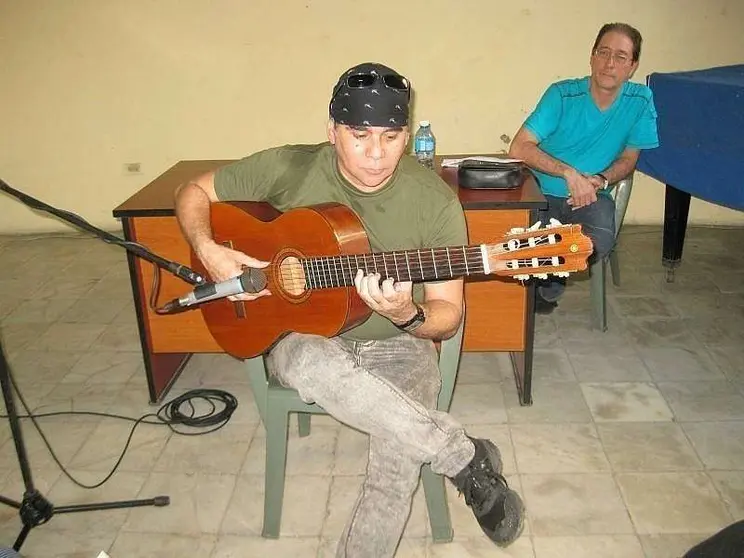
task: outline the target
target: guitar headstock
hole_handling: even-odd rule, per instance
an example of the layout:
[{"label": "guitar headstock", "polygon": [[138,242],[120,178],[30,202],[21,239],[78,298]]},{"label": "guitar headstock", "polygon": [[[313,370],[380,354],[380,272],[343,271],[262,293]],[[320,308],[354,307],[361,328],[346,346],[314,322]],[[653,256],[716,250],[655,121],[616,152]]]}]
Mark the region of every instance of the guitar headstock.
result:
[{"label": "guitar headstock", "polygon": [[505,235],[505,239],[500,243],[488,245],[487,252],[490,271],[499,275],[510,276],[520,280],[525,280],[534,277],[547,279],[550,274],[560,277],[566,277],[571,273],[587,269],[587,260],[593,251],[593,244],[590,238],[583,234],[581,224],[563,224],[552,218],[550,223],[542,228],[540,220],[528,229],[515,228]]}]

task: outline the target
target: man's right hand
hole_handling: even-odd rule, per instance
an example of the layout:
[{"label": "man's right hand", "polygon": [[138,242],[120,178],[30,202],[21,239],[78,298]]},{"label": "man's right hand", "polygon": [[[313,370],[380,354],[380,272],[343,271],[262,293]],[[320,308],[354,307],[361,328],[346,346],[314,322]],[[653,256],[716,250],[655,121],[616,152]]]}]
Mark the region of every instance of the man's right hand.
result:
[{"label": "man's right hand", "polygon": [[570,168],[563,174],[569,188],[570,196],[567,203],[572,206],[574,210],[591,204],[597,201],[596,188],[591,178],[584,175],[572,168]]},{"label": "man's right hand", "polygon": [[[221,245],[209,240],[194,250],[205,267],[212,281],[219,282],[231,279],[243,273],[245,267],[262,268],[268,266],[270,262],[258,260],[236,250]],[[264,296],[268,296],[272,294],[267,288],[254,294],[244,293],[227,298],[232,301],[242,300],[249,301]]]}]

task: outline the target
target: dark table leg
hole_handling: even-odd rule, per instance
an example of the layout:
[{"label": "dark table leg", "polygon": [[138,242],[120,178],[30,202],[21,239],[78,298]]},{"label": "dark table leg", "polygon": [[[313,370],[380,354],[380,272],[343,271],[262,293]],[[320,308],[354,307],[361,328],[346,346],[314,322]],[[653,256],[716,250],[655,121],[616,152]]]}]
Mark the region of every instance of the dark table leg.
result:
[{"label": "dark table leg", "polygon": [[[190,358],[192,353],[156,353],[152,350],[147,321],[147,300],[141,280],[140,267],[144,262],[131,252],[127,252],[128,262],[133,295],[133,300],[136,314],[149,393],[150,403],[159,403],[163,398]],[[122,218],[125,240],[136,242],[133,225],[130,218]]]},{"label": "dark table leg", "polygon": [[513,368],[519,399],[520,405],[525,406],[529,406],[533,404],[532,393],[532,373],[533,355],[535,314],[534,310],[536,289],[534,283],[526,287],[527,291],[527,300],[525,322],[525,350],[518,352],[510,352],[510,356]]},{"label": "dark table leg", "polygon": [[[526,287],[526,302],[524,322],[525,326],[524,337],[524,351],[514,352],[510,352],[510,356],[513,368],[520,405],[525,406],[529,406],[533,404],[532,393],[532,375],[533,355],[535,324],[535,309],[536,283],[531,280]],[[533,210],[530,213],[530,223],[536,222],[538,218],[537,211]]]},{"label": "dark table leg", "polygon": [[667,184],[666,186],[663,240],[663,265],[666,269],[666,282],[674,282],[674,270],[680,265],[681,261],[687,225],[690,201],[690,194]]}]

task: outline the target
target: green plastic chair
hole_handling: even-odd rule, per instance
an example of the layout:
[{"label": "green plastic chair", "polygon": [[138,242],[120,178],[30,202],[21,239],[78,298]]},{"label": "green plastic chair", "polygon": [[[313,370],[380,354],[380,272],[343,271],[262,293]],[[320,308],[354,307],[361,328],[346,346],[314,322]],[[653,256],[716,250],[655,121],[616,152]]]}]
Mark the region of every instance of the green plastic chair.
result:
[{"label": "green plastic chair", "polygon": [[[592,326],[604,332],[607,328],[606,303],[606,269],[609,263],[614,286],[620,286],[620,270],[617,252],[614,248],[607,257],[590,265],[590,288],[592,319]],[[616,242],[622,227],[633,185],[633,174],[611,186],[611,193],[615,202],[615,236]]]},{"label": "green plastic chair", "polygon": [[[308,404],[302,401],[295,390],[283,386],[267,372],[263,355],[246,360],[250,381],[259,413],[266,430],[266,454],[264,516],[262,536],[266,538],[279,538],[285,481],[289,416],[293,412],[298,414],[299,436],[310,435],[310,414],[327,414],[323,408],[316,404]],[[437,543],[450,542],[453,538],[453,532],[443,477],[432,472],[426,463],[422,468],[422,478],[433,541]],[[442,378],[442,384],[437,403],[437,410],[449,411],[459,364],[463,337],[463,322],[453,337],[441,342],[439,354],[439,365]]]}]

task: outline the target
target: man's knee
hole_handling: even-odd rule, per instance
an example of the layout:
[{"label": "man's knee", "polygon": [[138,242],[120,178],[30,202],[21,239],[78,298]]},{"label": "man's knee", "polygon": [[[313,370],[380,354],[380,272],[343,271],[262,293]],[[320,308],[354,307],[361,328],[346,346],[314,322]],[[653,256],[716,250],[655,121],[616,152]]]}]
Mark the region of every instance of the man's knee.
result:
[{"label": "man's knee", "polygon": [[606,195],[599,195],[597,201],[589,207],[580,220],[584,228],[584,232],[592,240],[594,247],[593,257],[597,259],[605,258],[613,249],[615,245],[615,205],[613,199]]},{"label": "man's knee", "polygon": [[597,260],[606,258],[614,248],[615,244],[615,237],[614,230],[599,228],[595,228],[592,230],[588,231],[588,235],[592,240],[594,247],[593,257]]}]

